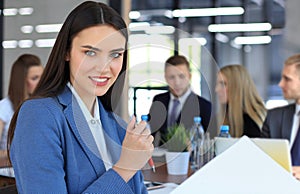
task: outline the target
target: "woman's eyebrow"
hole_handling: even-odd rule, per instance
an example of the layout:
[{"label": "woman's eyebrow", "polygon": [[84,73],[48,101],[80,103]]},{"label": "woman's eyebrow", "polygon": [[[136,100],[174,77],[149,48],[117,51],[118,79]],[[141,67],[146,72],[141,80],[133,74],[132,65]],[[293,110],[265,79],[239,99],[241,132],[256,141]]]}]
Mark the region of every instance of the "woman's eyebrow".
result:
[{"label": "woman's eyebrow", "polygon": [[85,48],[92,50],[99,51],[101,51],[101,49],[94,47],[93,47],[89,45],[84,45],[80,47]]},{"label": "woman's eyebrow", "polygon": [[[88,45],[84,45],[80,47],[85,48],[96,51],[101,51],[101,49]],[[118,52],[123,51],[126,49],[124,48],[116,48],[118,49],[114,49],[109,52]]]},{"label": "woman's eyebrow", "polygon": [[114,49],[109,52],[120,52],[126,50],[123,48],[117,48],[119,49]]}]

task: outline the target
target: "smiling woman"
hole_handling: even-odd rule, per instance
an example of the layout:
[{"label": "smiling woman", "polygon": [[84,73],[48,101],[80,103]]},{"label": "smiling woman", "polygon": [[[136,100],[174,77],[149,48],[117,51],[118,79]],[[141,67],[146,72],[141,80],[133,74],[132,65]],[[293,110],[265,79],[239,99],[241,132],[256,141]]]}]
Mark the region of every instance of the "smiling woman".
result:
[{"label": "smiling woman", "polygon": [[119,14],[105,4],[90,1],[86,1],[78,6],[69,14],[60,31],[46,65],[45,71],[32,97],[21,105],[13,117],[9,131],[9,138],[8,145],[11,161],[15,174],[18,192],[23,193],[133,193],[138,194],[147,192],[140,169],[146,164],[153,151],[153,139],[144,121],[137,123],[134,117],[128,125],[113,112],[113,108],[120,99],[126,71],[128,36],[125,23]]}]

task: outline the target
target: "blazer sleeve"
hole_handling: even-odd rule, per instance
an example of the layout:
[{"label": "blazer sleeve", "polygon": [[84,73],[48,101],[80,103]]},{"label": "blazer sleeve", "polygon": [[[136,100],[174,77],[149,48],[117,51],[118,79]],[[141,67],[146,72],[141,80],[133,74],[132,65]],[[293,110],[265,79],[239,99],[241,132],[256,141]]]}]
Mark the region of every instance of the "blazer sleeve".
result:
[{"label": "blazer sleeve", "polygon": [[87,187],[83,188],[78,184],[77,176],[69,177],[66,176],[66,171],[72,171],[71,166],[65,166],[66,161],[70,155],[76,155],[76,153],[66,153],[65,146],[72,146],[71,144],[66,145],[66,138],[62,133],[62,129],[68,126],[62,126],[64,122],[53,112],[45,104],[27,101],[22,107],[19,113],[17,124],[11,148],[10,156],[15,173],[17,188],[19,193],[66,193],[70,192],[68,188],[71,185],[68,179],[72,178],[73,182],[72,187],[77,187],[78,193],[124,193],[128,194],[139,193],[148,193],[142,181],[143,179],[139,170],[134,177],[135,181],[131,181],[131,186],[122,179],[115,171],[111,169],[101,175]]},{"label": "blazer sleeve", "polygon": [[270,119],[270,114],[268,113],[266,118],[263,124],[261,132],[261,137],[266,138],[270,138],[270,125],[269,127]]}]

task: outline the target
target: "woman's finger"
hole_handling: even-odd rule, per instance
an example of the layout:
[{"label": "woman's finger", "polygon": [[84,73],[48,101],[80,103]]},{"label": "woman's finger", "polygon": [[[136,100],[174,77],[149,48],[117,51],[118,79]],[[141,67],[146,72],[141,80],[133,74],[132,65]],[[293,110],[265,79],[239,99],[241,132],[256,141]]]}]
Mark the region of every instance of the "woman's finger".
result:
[{"label": "woman's finger", "polygon": [[133,131],[134,130],[136,121],[136,118],[137,117],[133,116],[128,125],[127,128],[128,131]]}]

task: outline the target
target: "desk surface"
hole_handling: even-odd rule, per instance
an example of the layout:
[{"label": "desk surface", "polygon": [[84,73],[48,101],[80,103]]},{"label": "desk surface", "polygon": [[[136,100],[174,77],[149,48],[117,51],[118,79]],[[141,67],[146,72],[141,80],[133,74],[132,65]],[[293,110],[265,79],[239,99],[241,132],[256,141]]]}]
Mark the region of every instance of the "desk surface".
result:
[{"label": "desk surface", "polygon": [[152,170],[153,169],[146,169],[142,170],[142,172],[144,176],[144,180],[149,181],[155,182],[159,182],[168,183],[168,182],[180,184],[184,181],[193,173],[191,169],[190,168],[187,175],[172,175],[168,174],[167,169],[167,167],[165,163],[157,163],[156,161],[155,166],[156,166],[156,170],[155,174]]}]

